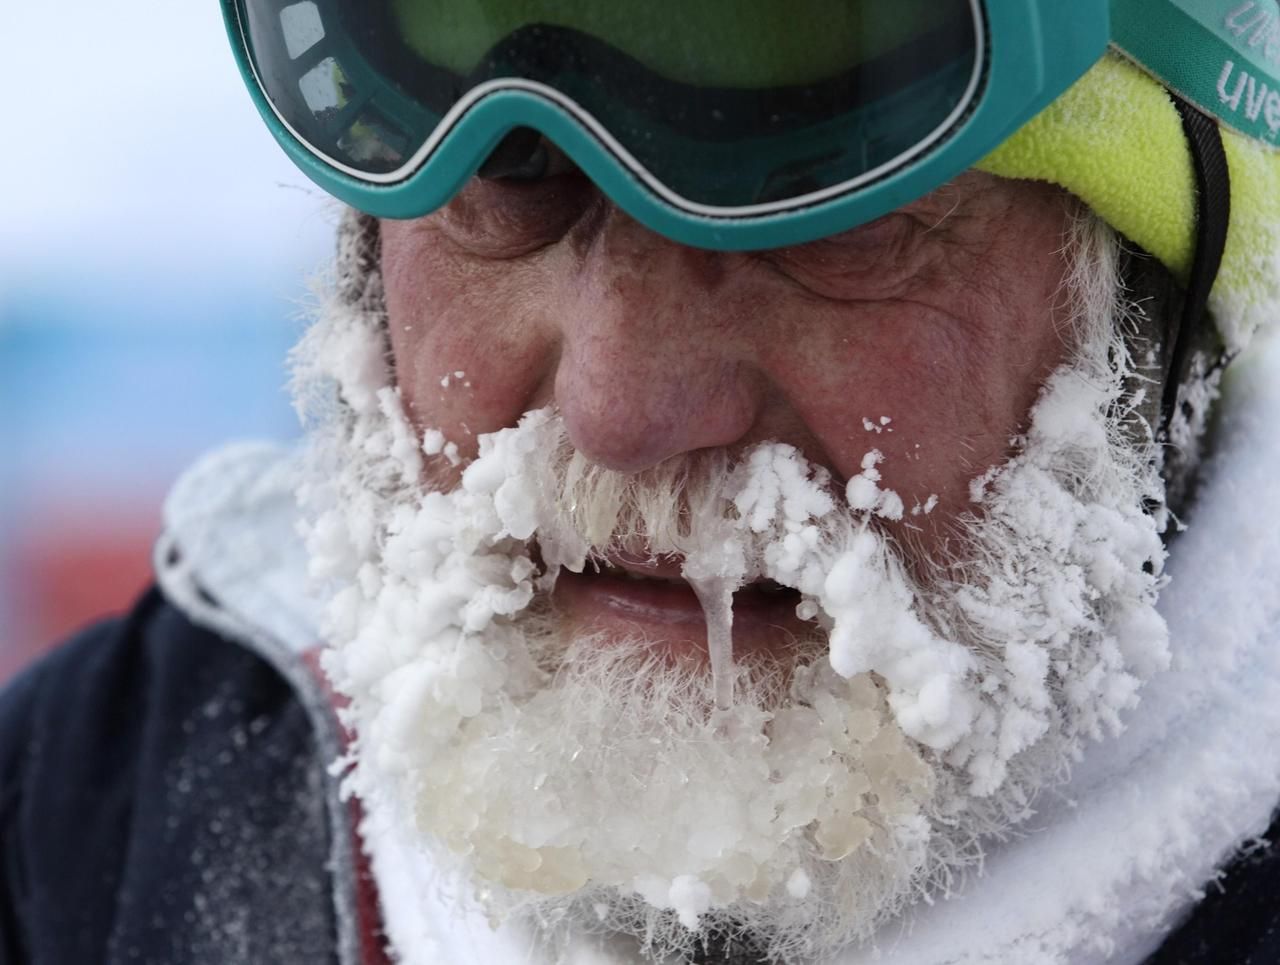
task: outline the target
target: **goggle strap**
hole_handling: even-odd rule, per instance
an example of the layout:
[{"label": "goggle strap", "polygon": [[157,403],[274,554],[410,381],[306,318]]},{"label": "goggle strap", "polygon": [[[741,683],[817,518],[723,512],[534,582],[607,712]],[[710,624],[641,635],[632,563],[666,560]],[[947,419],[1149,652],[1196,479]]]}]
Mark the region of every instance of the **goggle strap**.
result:
[{"label": "goggle strap", "polygon": [[1161,426],[1157,437],[1166,441],[1178,407],[1180,389],[1190,374],[1188,370],[1197,352],[1211,335],[1217,344],[1216,351],[1210,351],[1205,361],[1207,369],[1222,358],[1222,348],[1208,313],[1208,301],[1223,260],[1231,214],[1231,178],[1219,123],[1182,98],[1173,94],[1193,161],[1197,193],[1196,240],[1194,259],[1187,285],[1182,313],[1170,320],[1169,341],[1172,345],[1169,368],[1163,391]]}]

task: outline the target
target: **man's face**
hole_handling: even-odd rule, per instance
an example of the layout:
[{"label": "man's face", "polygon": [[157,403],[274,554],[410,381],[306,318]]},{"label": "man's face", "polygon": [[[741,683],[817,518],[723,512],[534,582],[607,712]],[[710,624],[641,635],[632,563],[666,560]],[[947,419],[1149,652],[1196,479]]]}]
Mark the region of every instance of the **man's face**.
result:
[{"label": "man's face", "polygon": [[[671,458],[721,446],[737,450],[766,439],[788,443],[844,481],[858,474],[869,451],[881,452],[882,486],[903,498],[905,514],[886,528],[925,557],[943,555],[953,519],[970,508],[969,482],[1006,459],[1045,378],[1070,352],[1063,294],[1067,230],[1074,210],[1063,193],[1049,186],[972,173],[885,218],[835,237],[790,249],[730,255],[684,248],[643,228],[611,205],[577,172],[530,184],[475,179],[444,211],[425,219],[382,223],[383,266],[390,336],[399,388],[414,426],[441,430],[471,457],[478,436],[515,424],[523,412],[553,405],[561,412],[571,445],[595,464],[628,473],[648,469]],[[562,613],[582,630],[640,631],[681,651],[701,645],[703,614],[692,594],[605,572],[565,581],[557,592]],[[772,604],[742,592],[735,617],[736,648],[768,648],[798,631],[787,596]],[[639,575],[678,576],[678,566],[650,570],[642,547],[613,562]]]},{"label": "man's face", "polygon": [[462,862],[493,908],[529,911],[547,928],[602,928],[638,936],[654,952],[688,950],[701,932],[747,934],[781,959],[833,950],[870,931],[933,881],[949,881],[977,854],[975,842],[1017,823],[1088,738],[1102,735],[1166,658],[1164,625],[1153,609],[1163,553],[1145,505],[1160,496],[1151,448],[1132,441],[1114,236],[1051,188],[970,174],[881,221],[806,247],[753,254],[707,253],[670,244],[618,213],[575,173],[528,185],[475,181],[444,211],[418,222],[381,224],[381,284],[355,285],[363,300],[337,296],[299,351],[298,398],[343,401],[320,412],[307,491],[313,571],[332,580],[327,665],[359,736],[353,780],[377,826],[402,828],[428,868]]}]

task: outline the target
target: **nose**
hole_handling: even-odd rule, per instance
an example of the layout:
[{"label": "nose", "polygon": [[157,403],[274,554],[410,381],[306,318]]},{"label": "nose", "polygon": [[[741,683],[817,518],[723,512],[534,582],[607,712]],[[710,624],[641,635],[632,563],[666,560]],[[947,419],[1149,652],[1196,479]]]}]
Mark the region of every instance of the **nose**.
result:
[{"label": "nose", "polygon": [[753,364],[749,338],[743,338],[742,307],[734,293],[733,256],[687,248],[659,236],[614,209],[605,215],[585,248],[574,291],[560,303],[567,307],[561,320],[562,348],[554,390],[571,442],[587,457],[607,468],[632,472],[649,468],[673,456],[703,448],[731,445],[748,433],[757,417],[763,394],[763,376]]}]

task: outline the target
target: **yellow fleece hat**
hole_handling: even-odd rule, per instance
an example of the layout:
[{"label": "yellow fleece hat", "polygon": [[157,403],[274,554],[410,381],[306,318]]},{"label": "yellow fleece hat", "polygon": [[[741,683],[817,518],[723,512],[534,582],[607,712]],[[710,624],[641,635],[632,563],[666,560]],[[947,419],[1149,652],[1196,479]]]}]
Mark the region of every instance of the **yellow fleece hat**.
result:
[{"label": "yellow fleece hat", "polygon": [[[1156,257],[1180,279],[1187,279],[1195,252],[1196,182],[1181,119],[1168,91],[1150,75],[1118,53],[1109,53],[1069,90],[980,163],[978,168],[1005,177],[1049,181],[1078,196],[1120,233]],[[1243,349],[1259,329],[1280,319],[1280,152],[1223,124],[1222,130],[1232,183],[1232,210],[1223,263],[1208,304],[1230,353]]]}]

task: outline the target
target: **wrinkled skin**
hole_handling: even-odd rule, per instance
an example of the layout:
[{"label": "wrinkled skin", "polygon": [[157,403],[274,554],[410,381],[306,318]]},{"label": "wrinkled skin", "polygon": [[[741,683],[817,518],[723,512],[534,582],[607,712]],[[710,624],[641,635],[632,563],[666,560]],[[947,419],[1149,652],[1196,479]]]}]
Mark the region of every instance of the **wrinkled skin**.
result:
[{"label": "wrinkled skin", "polygon": [[[904,517],[897,534],[924,551],[935,550],[950,518],[969,507],[968,482],[1005,459],[1044,379],[1067,355],[1063,245],[1073,211],[1067,196],[1052,186],[971,173],[889,216],[841,235],[796,247],[756,253],[718,253],[683,247],[651,232],[614,207],[579,173],[569,173],[531,184],[474,180],[446,209],[424,219],[382,223],[383,265],[392,345],[400,388],[415,425],[440,428],[469,455],[476,435],[513,425],[524,411],[555,403],[564,414],[573,443],[596,461],[614,469],[639,470],[681,453],[771,439],[791,443],[842,480],[858,472],[864,453],[881,450],[884,485],[899,492],[908,509],[938,496],[934,513]],[[884,417],[892,420],[880,434],[866,426]]]}]

